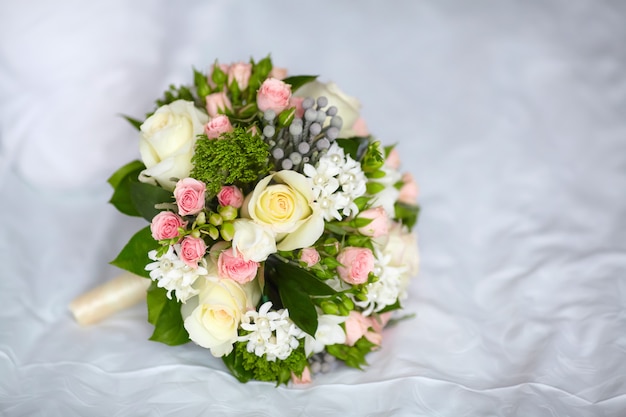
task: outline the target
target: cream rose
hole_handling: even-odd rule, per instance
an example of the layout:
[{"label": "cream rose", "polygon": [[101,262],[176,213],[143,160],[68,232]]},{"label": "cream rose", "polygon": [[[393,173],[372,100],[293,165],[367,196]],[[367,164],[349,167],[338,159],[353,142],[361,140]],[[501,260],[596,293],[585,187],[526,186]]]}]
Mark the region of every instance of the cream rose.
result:
[{"label": "cream rose", "polygon": [[294,171],[288,170],[283,170],[265,177],[256,186],[254,190],[246,199],[242,208],[242,216],[247,217],[276,235],[277,249],[287,251],[312,246],[322,234],[324,229],[324,223],[321,211],[313,201],[313,191],[310,179]]},{"label": "cream rose", "polygon": [[341,117],[343,121],[342,129],[340,131],[340,137],[350,137],[358,135],[354,128],[360,116],[361,103],[355,98],[347,95],[333,82],[323,83],[317,81],[313,81],[302,86],[293,95],[297,97],[311,97],[316,98],[323,96],[327,98],[330,106],[335,106],[338,111],[337,115]]},{"label": "cream rose", "polygon": [[269,255],[277,251],[274,235],[266,228],[248,219],[243,219],[239,218],[233,222],[235,232],[232,242],[233,248],[242,255],[244,260],[249,261],[262,262],[266,260]]},{"label": "cream rose", "polygon": [[408,284],[408,279],[418,274],[420,263],[419,251],[416,234],[408,231],[406,227],[397,222],[392,222],[388,234],[377,239],[375,241],[381,248],[383,255],[390,257],[389,265],[395,267],[405,267],[407,272],[403,276],[402,289],[405,290]]},{"label": "cream rose", "polygon": [[169,190],[173,190],[178,179],[188,177],[192,167],[191,160],[196,137],[204,132],[204,126],[209,120],[207,115],[195,107],[193,103],[185,100],[178,100],[161,107],[140,126],[140,136],[139,149],[142,160],[146,167],[139,177],[140,181],[151,183],[157,183]]},{"label": "cream rose", "polygon": [[184,326],[193,342],[210,350],[213,356],[221,357],[230,353],[238,336],[238,329],[242,316],[248,308],[251,308],[246,292],[243,287],[231,279],[223,279],[219,280],[205,280],[199,295],[189,300],[183,305],[181,310],[184,321]]}]

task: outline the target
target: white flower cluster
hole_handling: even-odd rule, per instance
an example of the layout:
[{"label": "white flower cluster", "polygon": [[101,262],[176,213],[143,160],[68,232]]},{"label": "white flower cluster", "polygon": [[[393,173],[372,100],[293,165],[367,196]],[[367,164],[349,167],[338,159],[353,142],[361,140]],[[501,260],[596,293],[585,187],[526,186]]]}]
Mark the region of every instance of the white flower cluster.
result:
[{"label": "white flower cluster", "polygon": [[342,220],[342,216],[349,216],[358,212],[358,208],[354,202],[356,198],[363,196],[366,191],[366,184],[367,180],[359,162],[352,159],[350,155],[345,155],[343,149],[334,142],[325,155],[321,157],[315,167],[309,164],[304,165],[304,174],[312,179],[314,196],[327,222],[333,219]]},{"label": "white flower cluster", "polygon": [[239,337],[237,341],[247,342],[247,350],[252,353],[260,357],[265,354],[268,361],[285,360],[299,344],[298,339],[304,337],[305,333],[294,324],[289,318],[289,314],[287,309],[283,309],[276,311],[270,311],[272,304],[269,300],[261,306],[258,312],[253,310],[247,312],[243,315],[240,327],[250,333]]},{"label": "white flower cluster", "polygon": [[368,316],[375,312],[380,311],[386,307],[393,304],[401,297],[404,290],[404,282],[403,278],[407,273],[407,268],[394,266],[390,265],[392,258],[390,253],[385,254],[376,248],[375,253],[376,260],[374,272],[379,279],[375,282],[368,284],[367,289],[367,300],[363,301],[353,300],[356,305],[364,309],[362,313],[364,316]]},{"label": "white flower cluster", "polygon": [[[198,277],[209,274],[206,268],[205,259],[201,260],[197,268],[192,268],[183,262],[175,252],[171,245],[167,252],[160,257],[157,257],[157,251],[153,250],[148,253],[148,257],[155,262],[149,264],[144,268],[150,272],[150,276],[153,281],[157,281],[157,287],[168,289],[167,296],[171,300],[171,294],[174,290],[177,300],[184,303],[189,299],[200,292],[192,286]],[[175,245],[178,249],[180,245]]]}]

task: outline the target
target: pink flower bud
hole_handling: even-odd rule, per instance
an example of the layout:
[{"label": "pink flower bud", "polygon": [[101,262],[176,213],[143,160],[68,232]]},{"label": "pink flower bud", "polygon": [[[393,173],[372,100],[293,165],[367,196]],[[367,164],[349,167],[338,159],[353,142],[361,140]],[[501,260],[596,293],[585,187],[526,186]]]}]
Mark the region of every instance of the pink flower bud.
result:
[{"label": "pink flower bud", "polygon": [[411,173],[405,172],[402,177],[403,184],[399,192],[398,201],[408,204],[417,204],[418,192],[419,194],[418,186],[416,182]]},{"label": "pink flower bud", "polygon": [[171,239],[179,236],[178,228],[186,225],[182,218],[174,213],[167,211],[163,211],[159,213],[152,219],[150,227],[152,236],[155,240]]},{"label": "pink flower bud", "polygon": [[223,186],[217,195],[218,203],[222,206],[230,206],[235,208],[239,208],[243,205],[244,197],[242,191],[238,187],[230,185],[232,186]]},{"label": "pink flower bud", "polygon": [[227,73],[228,77],[228,82],[229,86],[235,79],[240,90],[244,90],[248,85],[249,79],[251,75],[252,65],[248,63],[239,62],[231,65],[228,69]]},{"label": "pink flower bud", "polygon": [[215,117],[227,110],[232,110],[232,105],[230,101],[225,92],[216,92],[206,96],[206,106],[207,112],[210,117]]},{"label": "pink flower bud", "polygon": [[401,164],[399,152],[394,147],[390,152],[385,161],[385,165],[390,168],[395,169],[397,170]]},{"label": "pink flower bud", "polygon": [[375,238],[387,234],[389,230],[389,219],[384,208],[379,206],[380,207],[371,208],[359,213],[358,218],[371,219],[372,221],[368,224],[358,229],[361,234]]},{"label": "pink flower bud", "polygon": [[353,285],[360,284],[367,282],[369,274],[374,268],[375,259],[373,254],[370,249],[358,247],[346,247],[337,257],[337,261],[343,265],[336,268],[341,279],[348,283]]},{"label": "pink flower bud", "polygon": [[303,248],[300,252],[300,261],[302,261],[306,263],[308,267],[311,267],[317,264],[320,260],[320,256],[318,252],[315,248],[311,247]]},{"label": "pink flower bud", "polygon": [[203,258],[205,254],[207,248],[205,243],[203,239],[190,236],[186,236],[182,241],[180,245],[180,251],[179,256],[182,261],[190,267],[196,269],[198,265],[199,260]]},{"label": "pink flower bud", "polygon": [[235,254],[232,247],[220,253],[217,261],[218,273],[220,277],[234,280],[240,284],[244,284],[253,280],[256,276],[259,267],[259,263],[252,261],[245,261],[239,253]]},{"label": "pink flower bud", "polygon": [[257,107],[263,112],[269,109],[273,110],[277,114],[278,114],[290,106],[289,105],[291,94],[291,86],[278,79],[272,78],[268,78],[263,83],[257,93]]},{"label": "pink flower bud", "polygon": [[222,133],[231,132],[233,128],[228,117],[224,115],[217,115],[210,120],[205,126],[205,133],[209,139],[214,139],[219,137]]}]

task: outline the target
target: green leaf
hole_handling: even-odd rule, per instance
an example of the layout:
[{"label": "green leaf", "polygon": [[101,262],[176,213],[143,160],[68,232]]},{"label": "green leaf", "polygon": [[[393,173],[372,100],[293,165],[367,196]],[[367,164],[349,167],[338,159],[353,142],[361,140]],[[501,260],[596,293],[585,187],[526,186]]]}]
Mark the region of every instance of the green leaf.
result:
[{"label": "green leaf", "polygon": [[108,179],[108,183],[114,188],[116,188],[124,178],[130,175],[134,175],[135,172],[139,172],[145,169],[145,165],[139,160],[135,160],[125,165],[120,168]]},{"label": "green leaf", "polygon": [[370,224],[373,220],[372,218],[356,217],[358,218],[353,219],[349,222],[350,226],[354,228],[361,228],[366,226]]},{"label": "green leaf", "polygon": [[413,205],[400,202],[396,202],[394,206],[395,212],[395,218],[405,225],[409,228],[409,230],[413,228],[417,222],[419,216],[420,208],[418,205]]},{"label": "green leaf", "polygon": [[153,217],[161,211],[154,206],[158,204],[173,202],[173,193],[162,188],[154,185],[136,181],[130,184],[130,198],[137,212],[148,221],[151,221]]},{"label": "green leaf", "polygon": [[369,138],[365,137],[353,137],[351,138],[340,138],[336,139],[337,144],[343,148],[344,152],[348,153],[355,161],[360,161],[367,150],[369,145]]},{"label": "green leaf", "polygon": [[262,59],[257,63],[253,65],[254,74],[258,76],[259,80],[263,80],[267,78],[273,67],[272,61],[269,55]]},{"label": "green leaf", "polygon": [[285,283],[290,284],[294,283],[305,294],[317,296],[334,295],[336,291],[320,280],[319,280],[314,274],[294,263],[288,262],[283,262],[274,255],[270,255],[266,262],[273,267],[279,277],[279,287],[284,285]]},{"label": "green leaf", "polygon": [[216,86],[215,91],[217,91],[221,90],[224,85],[227,81],[227,76],[226,74],[220,67],[217,60],[216,60],[213,66],[213,70],[211,76],[212,81],[213,81]]},{"label": "green leaf", "polygon": [[366,186],[367,193],[371,195],[374,194],[378,193],[384,190],[385,188],[386,187],[382,184],[377,182],[368,182]]},{"label": "green leaf", "polygon": [[149,278],[149,273],[145,270],[145,266],[152,261],[148,257],[148,252],[156,249],[160,246],[158,242],[154,240],[151,234],[150,227],[148,226],[140,230],[133,236],[114,260],[110,262],[113,265],[143,277]]},{"label": "green leaf", "polygon": [[233,350],[230,354],[222,357],[223,362],[230,371],[240,382],[245,383],[252,379],[253,379],[253,372],[245,369],[243,365],[244,360],[242,356],[237,354],[237,350]]},{"label": "green leaf", "polygon": [[297,286],[292,283],[287,283],[288,277],[286,281],[278,287],[280,297],[284,307],[288,309],[291,320],[302,330],[312,336],[314,336],[316,332],[318,324],[318,318],[315,306],[309,295],[301,291]]},{"label": "green leaf", "polygon": [[161,342],[171,346],[184,344],[190,341],[189,335],[184,326],[180,308],[180,303],[174,299],[167,298],[167,290],[158,287],[156,282],[153,281],[147,293],[148,315],[148,321],[155,326],[155,328],[150,340]]},{"label": "green leaf", "polygon": [[133,161],[117,170],[109,179],[108,182],[113,186],[114,190],[113,194],[109,202],[117,208],[122,213],[132,216],[140,216],[140,214],[135,207],[132,200],[131,184],[138,181],[138,176],[141,171],[145,169],[145,165],[139,161]]},{"label": "green leaf", "polygon": [[341,223],[337,222],[328,222],[326,223],[325,224],[325,229],[330,232],[338,235],[343,236],[347,234],[347,231],[342,227]]},{"label": "green leaf", "polygon": [[297,91],[300,87],[308,83],[316,80],[318,76],[316,75],[302,75],[298,76],[293,76],[283,79],[283,83],[284,82],[291,85],[293,92]]},{"label": "green leaf", "polygon": [[205,97],[210,94],[211,90],[206,77],[202,72],[198,71],[194,67],[193,71],[194,75],[194,82],[197,91],[197,95],[204,101]]},{"label": "green leaf", "polygon": [[125,115],[122,115],[123,118],[127,121],[134,127],[138,130],[140,130],[140,126],[144,123],[143,122],[137,119],[135,119]]},{"label": "green leaf", "polygon": [[291,107],[281,112],[278,116],[278,126],[280,127],[284,127],[290,125],[293,120],[294,119],[296,110],[295,107]]}]

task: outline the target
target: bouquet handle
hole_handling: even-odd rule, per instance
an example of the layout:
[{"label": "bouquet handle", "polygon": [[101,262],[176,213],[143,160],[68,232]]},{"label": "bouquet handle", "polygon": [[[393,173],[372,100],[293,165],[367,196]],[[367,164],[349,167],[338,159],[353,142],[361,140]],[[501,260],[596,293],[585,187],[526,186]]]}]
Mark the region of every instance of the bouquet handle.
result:
[{"label": "bouquet handle", "polygon": [[77,322],[81,325],[89,325],[97,322],[117,312],[130,307],[145,299],[147,290],[151,283],[150,279],[144,278],[129,272],[125,272],[117,277],[77,297],[70,303],[69,308]]}]

